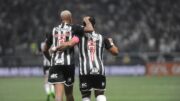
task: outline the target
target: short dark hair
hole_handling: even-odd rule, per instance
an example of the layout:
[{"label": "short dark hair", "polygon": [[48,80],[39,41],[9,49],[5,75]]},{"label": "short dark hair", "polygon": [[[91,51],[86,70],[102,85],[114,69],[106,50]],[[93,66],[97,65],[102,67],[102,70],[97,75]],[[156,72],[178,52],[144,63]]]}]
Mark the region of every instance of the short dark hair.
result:
[{"label": "short dark hair", "polygon": [[96,22],[94,17],[92,16],[90,16],[89,20],[93,26],[94,26]]},{"label": "short dark hair", "polygon": [[[94,28],[96,21],[95,23],[95,18],[92,16],[90,16],[89,20],[91,23]],[[86,26],[86,24],[83,20],[83,25]]]}]

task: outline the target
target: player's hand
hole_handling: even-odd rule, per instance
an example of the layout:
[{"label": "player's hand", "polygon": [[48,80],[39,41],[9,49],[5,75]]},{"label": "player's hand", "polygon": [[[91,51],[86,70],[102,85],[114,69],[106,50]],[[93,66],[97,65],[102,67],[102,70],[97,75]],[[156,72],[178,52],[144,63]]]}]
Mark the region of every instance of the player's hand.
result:
[{"label": "player's hand", "polygon": [[112,38],[108,38],[108,42],[109,41],[111,45],[114,45]]},{"label": "player's hand", "polygon": [[88,23],[90,18],[91,17],[87,16],[83,18],[83,21],[87,23],[87,21]]},{"label": "player's hand", "polygon": [[50,53],[53,53],[57,51],[57,47],[51,47],[50,49]]}]

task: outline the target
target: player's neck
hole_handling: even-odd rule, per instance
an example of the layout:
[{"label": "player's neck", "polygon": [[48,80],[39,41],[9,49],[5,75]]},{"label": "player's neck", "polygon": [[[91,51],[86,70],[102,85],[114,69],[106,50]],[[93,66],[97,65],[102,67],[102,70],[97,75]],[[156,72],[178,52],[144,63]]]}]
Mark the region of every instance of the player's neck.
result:
[{"label": "player's neck", "polygon": [[69,20],[65,20],[63,21],[62,22],[62,23],[69,24],[71,24],[71,21]]}]

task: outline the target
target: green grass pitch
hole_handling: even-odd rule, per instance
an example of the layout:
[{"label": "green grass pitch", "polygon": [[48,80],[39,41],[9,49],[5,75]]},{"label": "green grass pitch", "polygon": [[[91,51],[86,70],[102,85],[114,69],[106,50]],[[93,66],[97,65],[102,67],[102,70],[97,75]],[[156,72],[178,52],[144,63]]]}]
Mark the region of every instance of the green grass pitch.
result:
[{"label": "green grass pitch", "polygon": [[[107,80],[107,87],[106,91],[107,101],[180,101],[180,77],[147,77],[143,76],[139,77],[127,76],[119,76],[114,77],[108,77]],[[26,78],[21,77],[19,78],[0,78],[0,101],[46,101],[46,96],[44,90],[43,82],[44,82],[42,77],[38,77]],[[76,79],[76,82],[74,87],[74,91],[75,101],[81,101],[81,97],[80,95],[78,83],[78,79]],[[95,101],[94,97],[91,101]]]}]

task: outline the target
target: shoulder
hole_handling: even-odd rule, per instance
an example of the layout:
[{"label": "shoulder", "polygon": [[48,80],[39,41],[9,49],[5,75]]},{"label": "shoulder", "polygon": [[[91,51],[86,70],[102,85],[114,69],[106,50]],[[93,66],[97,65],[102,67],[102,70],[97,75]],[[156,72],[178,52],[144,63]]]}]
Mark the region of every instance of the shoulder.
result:
[{"label": "shoulder", "polygon": [[85,27],[78,24],[73,24],[72,27],[74,29],[83,29]]},{"label": "shoulder", "polygon": [[108,40],[106,39],[111,38],[111,36],[107,35],[109,34],[103,33],[98,34],[101,36],[103,40]]},{"label": "shoulder", "polygon": [[96,34],[103,38],[103,35],[100,33],[96,32]]},{"label": "shoulder", "polygon": [[95,32],[99,39],[104,40],[104,37],[101,33]]},{"label": "shoulder", "polygon": [[83,35],[84,31],[84,27],[80,25],[76,24],[75,23],[72,27],[72,31],[74,35],[79,35],[77,36],[82,35]]},{"label": "shoulder", "polygon": [[60,25],[56,25],[58,26],[54,26],[52,29],[52,31],[57,31],[58,30]]}]

